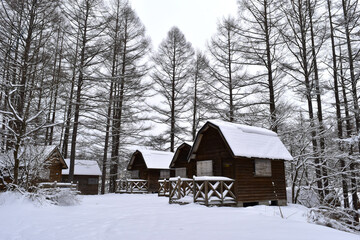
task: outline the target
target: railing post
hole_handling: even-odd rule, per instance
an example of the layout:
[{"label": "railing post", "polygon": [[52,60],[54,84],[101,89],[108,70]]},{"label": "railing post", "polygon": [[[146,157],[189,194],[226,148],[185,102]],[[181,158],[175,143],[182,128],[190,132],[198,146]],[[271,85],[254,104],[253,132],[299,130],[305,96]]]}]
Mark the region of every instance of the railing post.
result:
[{"label": "railing post", "polygon": [[220,183],[221,198],[221,203],[223,204],[224,203],[223,188],[224,181],[221,180]]},{"label": "railing post", "polygon": [[208,200],[209,202],[208,195],[208,181],[206,180],[204,181],[205,187],[204,185],[205,189],[205,205],[208,206]]},{"label": "railing post", "polygon": [[194,204],[196,201],[196,187],[195,176],[193,176],[193,200]]},{"label": "railing post", "polygon": [[180,199],[181,197],[181,181],[180,177],[178,177],[177,184],[177,198]]},{"label": "railing post", "polygon": [[172,185],[170,179],[169,180],[169,203],[171,203],[171,197],[172,193],[171,195],[172,191]]}]

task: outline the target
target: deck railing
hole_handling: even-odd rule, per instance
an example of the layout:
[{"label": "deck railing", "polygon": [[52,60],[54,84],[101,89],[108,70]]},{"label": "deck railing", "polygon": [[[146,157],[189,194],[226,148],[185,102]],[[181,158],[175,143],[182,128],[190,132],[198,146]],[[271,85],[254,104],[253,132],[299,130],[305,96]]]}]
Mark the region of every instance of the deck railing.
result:
[{"label": "deck railing", "polygon": [[165,179],[161,180],[158,180],[159,185],[158,196],[169,196],[169,180]]},{"label": "deck railing", "polygon": [[78,191],[78,183],[72,183],[74,182],[68,183],[64,183],[55,181],[53,182],[42,182],[38,184],[39,187],[45,189],[56,188],[69,189],[73,191]]},{"label": "deck railing", "polygon": [[236,205],[236,197],[234,193],[234,180],[226,177],[212,176],[207,177],[194,177],[193,181],[194,183],[193,189],[194,194],[193,197],[193,201],[207,206],[212,205]]},{"label": "deck railing", "polygon": [[187,203],[192,201],[193,189],[193,179],[188,178],[184,178],[177,177],[173,178],[169,178],[169,203]]},{"label": "deck railing", "polygon": [[139,179],[126,179],[122,180],[118,180],[118,193],[147,193],[148,191],[148,182],[147,180]]}]

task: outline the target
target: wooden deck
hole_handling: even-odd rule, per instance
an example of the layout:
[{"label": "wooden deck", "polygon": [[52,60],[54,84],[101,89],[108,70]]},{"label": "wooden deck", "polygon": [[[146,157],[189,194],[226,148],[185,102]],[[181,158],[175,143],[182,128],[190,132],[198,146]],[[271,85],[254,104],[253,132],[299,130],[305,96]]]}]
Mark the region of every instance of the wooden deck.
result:
[{"label": "wooden deck", "polygon": [[193,197],[193,179],[187,178],[182,178],[178,177],[176,178],[170,178],[169,183],[169,203],[177,203],[184,204],[192,202]]},{"label": "wooden deck", "polygon": [[42,182],[38,184],[39,188],[46,189],[59,188],[66,189],[70,189],[72,191],[78,191],[78,184],[76,183],[64,183],[55,181],[53,182]]},{"label": "wooden deck", "polygon": [[197,203],[203,204],[207,206],[212,205],[229,205],[229,206],[237,204],[236,197],[234,193],[234,184],[235,180],[225,177],[221,177],[216,176],[212,177],[194,177],[193,182],[194,180],[194,202]]},{"label": "wooden deck", "polygon": [[194,175],[193,179],[187,178],[170,178],[169,183],[170,190],[169,197],[169,203],[175,203],[184,204],[192,202],[206,205],[207,206],[213,205],[224,206],[231,206],[237,204],[236,197],[234,193],[234,184],[235,180],[225,177],[195,177]]},{"label": "wooden deck", "polygon": [[139,179],[127,179],[123,180],[118,180],[118,185],[116,193],[148,193],[148,182],[147,180]]}]

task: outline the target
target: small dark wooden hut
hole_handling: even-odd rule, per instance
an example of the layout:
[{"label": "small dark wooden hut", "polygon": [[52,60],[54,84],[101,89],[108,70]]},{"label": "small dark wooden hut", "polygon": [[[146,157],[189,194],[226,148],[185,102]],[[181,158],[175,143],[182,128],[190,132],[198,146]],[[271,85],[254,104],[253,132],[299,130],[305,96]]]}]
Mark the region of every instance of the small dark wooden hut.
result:
[{"label": "small dark wooden hut", "polygon": [[[99,184],[99,178],[102,174],[98,164],[97,161],[91,160],[75,160],[74,171],[74,176],[73,181],[74,183],[78,183],[78,190],[82,193],[80,194],[89,195],[96,195],[98,194]],[[69,169],[64,169],[62,172],[63,178],[62,176],[62,181],[64,182],[68,182],[69,176]],[[70,159],[66,159],[66,163],[70,166]]]},{"label": "small dark wooden hut", "polygon": [[[19,169],[20,175],[33,172],[38,173],[34,176],[29,176],[31,179],[31,183],[35,184],[43,182],[60,182],[62,177],[62,169],[67,169],[68,167],[56,145],[50,145],[48,146],[28,146],[25,148],[20,148],[19,159],[20,157],[20,165]],[[11,172],[13,171],[12,167],[14,163],[13,156],[13,152],[9,152],[1,154],[0,159],[0,166],[5,174],[3,177],[6,183],[9,183],[13,180],[5,173],[9,171]],[[5,186],[0,180],[0,190],[4,190]]]},{"label": "small dark wooden hut", "polygon": [[148,181],[148,192],[158,192],[159,186],[158,179],[168,179],[172,175],[169,166],[174,154],[175,153],[169,152],[149,150],[137,150],[133,153],[127,168],[131,173],[131,179],[142,179]]},{"label": "small dark wooden hut", "polygon": [[40,180],[43,182],[45,181],[48,182],[53,182],[55,181],[60,182],[62,177],[62,170],[67,169],[68,169],[68,166],[65,161],[57,146],[51,145],[50,146],[46,146],[42,154],[43,154],[42,157],[45,163],[46,163],[44,169],[44,178]]},{"label": "small dark wooden hut", "polygon": [[286,189],[284,161],[293,159],[275,132],[265,129],[221,121],[215,121],[208,121],[199,131],[189,155],[189,162],[195,162],[196,166],[197,176],[224,176],[235,180],[234,189],[238,206],[245,206],[261,204],[286,205]]},{"label": "small dark wooden hut", "polygon": [[176,150],[173,158],[170,164],[170,168],[175,170],[175,177],[179,176],[183,178],[192,178],[195,174],[196,168],[195,170],[196,164],[195,166],[194,161],[190,162],[188,160],[188,156],[190,152],[192,144],[193,143],[187,143],[185,142],[179,146]]}]

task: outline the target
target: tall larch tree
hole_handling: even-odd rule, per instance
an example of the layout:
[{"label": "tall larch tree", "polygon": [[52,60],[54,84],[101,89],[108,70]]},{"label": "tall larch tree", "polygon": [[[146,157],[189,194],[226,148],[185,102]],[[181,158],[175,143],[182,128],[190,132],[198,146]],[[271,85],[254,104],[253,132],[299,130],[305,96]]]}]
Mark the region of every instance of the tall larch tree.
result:
[{"label": "tall larch tree", "polygon": [[245,56],[245,62],[250,70],[253,66],[260,70],[249,72],[253,81],[255,81],[261,97],[263,95],[268,95],[263,101],[258,103],[268,105],[269,110],[268,119],[270,119],[270,129],[276,132],[278,131],[279,119],[276,109],[276,104],[285,84],[281,82],[284,75],[279,66],[279,60],[283,57],[281,36],[278,30],[281,26],[282,15],[279,9],[281,2],[278,0],[258,0],[250,1],[242,0],[238,2],[241,22],[239,32],[242,46],[240,49]]},{"label": "tall larch tree", "polygon": [[159,114],[158,120],[162,123],[166,124],[169,128],[167,132],[170,136],[170,151],[173,153],[176,141],[180,136],[181,122],[182,118],[181,114],[186,110],[187,100],[187,91],[188,85],[187,83],[191,76],[191,67],[194,51],[190,43],[186,39],[183,33],[177,27],[173,27],[169,31],[165,40],[163,40],[153,58],[154,64],[154,70],[151,76],[155,84],[155,90],[163,99],[160,104],[153,106],[154,110]]},{"label": "tall larch tree", "polygon": [[248,95],[244,90],[247,85],[247,82],[245,78],[240,51],[240,41],[238,31],[239,28],[236,19],[229,17],[221,20],[218,24],[217,29],[217,33],[212,37],[208,47],[210,66],[210,77],[207,82],[212,99],[210,106],[214,107],[210,109],[223,119],[232,122],[239,121],[240,112],[246,105],[245,100]]}]

